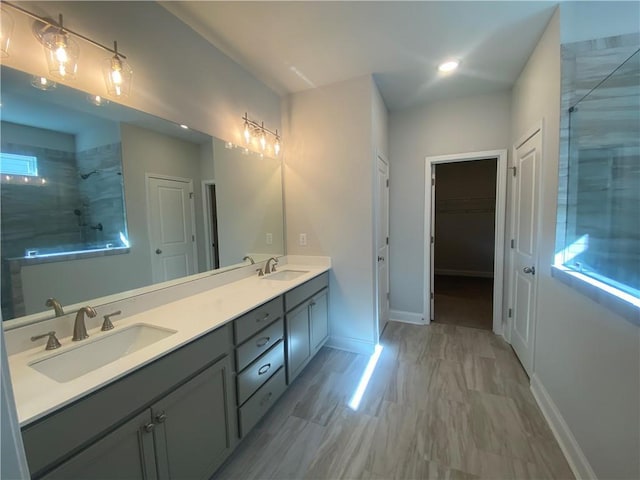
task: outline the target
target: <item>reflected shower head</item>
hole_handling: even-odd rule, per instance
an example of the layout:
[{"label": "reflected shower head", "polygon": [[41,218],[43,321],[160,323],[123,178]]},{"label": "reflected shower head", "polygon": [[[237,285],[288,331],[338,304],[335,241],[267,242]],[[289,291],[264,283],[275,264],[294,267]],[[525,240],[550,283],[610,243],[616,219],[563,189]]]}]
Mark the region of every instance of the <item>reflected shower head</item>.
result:
[{"label": "reflected shower head", "polygon": [[98,170],[94,170],[90,172],[85,174],[80,174],[81,179],[85,180],[89,178],[91,175],[99,173]]}]

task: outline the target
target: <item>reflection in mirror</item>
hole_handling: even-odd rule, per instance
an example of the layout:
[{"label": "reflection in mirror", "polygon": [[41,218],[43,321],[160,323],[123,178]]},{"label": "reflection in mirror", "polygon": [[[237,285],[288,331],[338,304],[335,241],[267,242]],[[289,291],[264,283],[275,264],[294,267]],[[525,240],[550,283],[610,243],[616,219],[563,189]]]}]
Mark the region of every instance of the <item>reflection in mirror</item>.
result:
[{"label": "reflection in mirror", "polygon": [[164,120],[112,103],[97,106],[87,101],[87,94],[59,85],[54,90],[44,91],[31,88],[31,76],[2,66],[1,149],[1,189],[2,318],[6,320],[47,311],[33,318],[52,317],[54,312],[44,305],[47,298],[56,297],[70,312],[81,304],[98,304],[103,297],[212,270],[248,264],[247,255],[257,262],[274,255],[284,255],[281,168],[280,162]]}]

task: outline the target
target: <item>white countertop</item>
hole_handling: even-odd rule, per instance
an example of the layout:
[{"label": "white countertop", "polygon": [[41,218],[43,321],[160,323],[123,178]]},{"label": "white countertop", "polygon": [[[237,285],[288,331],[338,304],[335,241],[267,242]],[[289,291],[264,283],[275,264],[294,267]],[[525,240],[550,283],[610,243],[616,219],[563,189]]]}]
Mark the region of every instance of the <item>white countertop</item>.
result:
[{"label": "white countertop", "polygon": [[290,281],[271,280],[267,277],[253,276],[160,306],[129,317],[125,310],[120,317],[113,317],[115,329],[110,332],[140,322],[177,331],[172,335],[68,382],[62,383],[53,380],[28,365],[34,362],[60,354],[108,333],[101,332],[99,327],[88,331],[90,338],[82,342],[72,342],[70,337],[60,339],[62,347],[53,351],[45,351],[43,345],[9,356],[9,363],[19,422],[22,427],[106,385],[229,322],[243,314],[330,269],[328,265],[287,264],[278,270],[302,270],[308,272]]}]

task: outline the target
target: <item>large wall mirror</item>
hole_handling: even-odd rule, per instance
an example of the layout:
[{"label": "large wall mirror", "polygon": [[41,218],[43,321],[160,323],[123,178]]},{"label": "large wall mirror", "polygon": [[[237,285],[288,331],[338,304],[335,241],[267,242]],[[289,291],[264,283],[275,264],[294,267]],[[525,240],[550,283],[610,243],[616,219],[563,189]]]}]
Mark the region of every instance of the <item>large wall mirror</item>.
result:
[{"label": "large wall mirror", "polygon": [[54,313],[45,303],[52,296],[69,309],[105,297],[153,285],[164,286],[169,282],[244,265],[250,262],[284,254],[282,176],[280,160],[265,157],[196,131],[114,103],[96,105],[94,96],[60,85],[50,91],[32,87],[32,76],[2,65],[1,100],[1,198],[2,318],[6,320],[27,316],[34,319],[46,318]]}]

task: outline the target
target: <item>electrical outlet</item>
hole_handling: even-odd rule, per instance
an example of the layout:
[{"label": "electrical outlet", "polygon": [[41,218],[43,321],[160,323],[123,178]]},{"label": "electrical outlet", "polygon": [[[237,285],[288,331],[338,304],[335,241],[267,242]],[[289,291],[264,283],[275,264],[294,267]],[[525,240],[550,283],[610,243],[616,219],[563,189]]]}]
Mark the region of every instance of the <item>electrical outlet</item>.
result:
[{"label": "electrical outlet", "polygon": [[306,233],[300,233],[299,238],[299,245],[302,246],[306,246],[307,244],[307,237]]},{"label": "electrical outlet", "polygon": [[268,245],[272,245],[273,243],[273,234],[271,233],[266,233],[266,244]]}]

